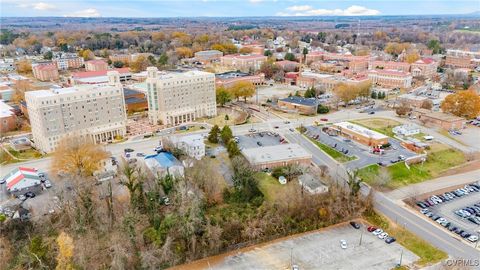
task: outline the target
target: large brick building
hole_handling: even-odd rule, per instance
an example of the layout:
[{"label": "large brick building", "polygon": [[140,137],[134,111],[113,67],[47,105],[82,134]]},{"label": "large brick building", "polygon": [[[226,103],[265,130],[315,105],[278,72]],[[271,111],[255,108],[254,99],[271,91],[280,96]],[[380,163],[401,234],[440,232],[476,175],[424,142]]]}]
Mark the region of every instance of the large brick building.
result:
[{"label": "large brick building", "polygon": [[41,81],[54,81],[59,79],[59,75],[57,65],[54,63],[43,63],[41,64],[36,64],[32,65],[32,71],[35,78]]},{"label": "large brick building", "polygon": [[103,71],[108,69],[108,63],[103,60],[90,60],[85,63],[85,70],[88,71]]},{"label": "large brick building", "polygon": [[411,72],[414,77],[421,76],[428,78],[430,78],[435,75],[437,71],[438,63],[431,58],[422,58],[411,64]]},{"label": "large brick building", "polygon": [[0,133],[4,133],[15,130],[16,129],[17,117],[15,113],[13,108],[7,104],[2,100],[0,100]]},{"label": "large brick building", "polygon": [[402,71],[395,70],[381,69],[375,69],[373,70],[368,70],[367,75],[368,73],[368,78],[373,82],[371,83],[387,88],[410,88],[412,81],[412,77],[411,73]]},{"label": "large brick building", "polygon": [[461,129],[464,127],[465,119],[457,116],[440,112],[433,112],[429,110],[423,109],[414,109],[413,113],[421,123],[422,123],[426,126],[434,127],[438,127],[446,130],[455,129]]},{"label": "large brick building", "polygon": [[260,69],[261,65],[267,61],[267,57],[263,55],[257,54],[236,54],[234,55],[226,55],[221,57],[220,61],[222,66],[232,69],[237,70],[244,72],[256,71]]},{"label": "large brick building", "polygon": [[290,111],[295,112],[306,115],[313,115],[317,113],[317,105],[318,107],[317,101],[313,98],[306,98],[294,96],[293,96],[282,99],[279,99],[277,103],[278,108],[286,111]]},{"label": "large brick building", "polygon": [[305,150],[304,148],[297,144],[282,144],[278,145],[243,149],[242,153],[253,168],[260,170],[263,169],[271,169],[277,167],[291,165],[298,165],[307,166],[311,164],[312,155]]},{"label": "large brick building", "polygon": [[473,68],[476,62],[480,60],[480,52],[474,52],[462,50],[447,50],[446,54],[445,65],[450,67],[457,68]]}]

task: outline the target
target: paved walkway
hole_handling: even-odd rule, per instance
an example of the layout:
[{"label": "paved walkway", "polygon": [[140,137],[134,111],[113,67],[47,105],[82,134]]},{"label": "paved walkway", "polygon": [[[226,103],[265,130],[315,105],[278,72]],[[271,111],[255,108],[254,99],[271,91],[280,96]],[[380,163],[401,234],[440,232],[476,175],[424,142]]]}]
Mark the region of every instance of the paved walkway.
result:
[{"label": "paved walkway", "polygon": [[454,186],[467,184],[476,181],[480,181],[480,169],[460,174],[446,176],[415,184],[411,185],[401,188],[395,190],[387,193],[388,197],[395,200],[402,200],[409,197],[413,195],[417,195]]}]

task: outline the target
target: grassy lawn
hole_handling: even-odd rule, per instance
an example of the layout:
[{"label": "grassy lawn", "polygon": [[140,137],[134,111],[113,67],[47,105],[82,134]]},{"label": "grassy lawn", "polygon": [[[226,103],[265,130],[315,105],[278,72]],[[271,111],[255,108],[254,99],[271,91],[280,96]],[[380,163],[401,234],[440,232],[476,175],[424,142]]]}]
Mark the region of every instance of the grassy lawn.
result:
[{"label": "grassy lawn", "polygon": [[29,149],[22,152],[14,151],[11,147],[7,147],[7,150],[15,157],[19,159],[15,159],[6,153],[5,153],[3,149],[0,149],[0,163],[4,163],[5,161],[5,164],[12,163],[21,162],[25,160],[33,159],[37,159],[42,157],[42,154],[37,151],[33,149]]},{"label": "grassy lawn", "polygon": [[[438,177],[444,171],[456,166],[460,165],[465,162],[465,158],[462,152],[449,148],[443,145],[437,145],[433,144],[431,150],[428,151],[427,161],[422,164],[420,163],[411,165],[409,170],[405,165],[404,162],[394,164],[386,168],[391,175],[391,181],[385,186],[392,189],[416,183],[422,182],[426,180]],[[381,166],[374,164],[360,169],[359,175],[367,184],[373,184]]]},{"label": "grassy lawn", "polygon": [[198,131],[202,129],[201,126],[197,125],[193,126],[189,126],[187,129],[183,130],[175,130],[175,133],[182,134],[182,133],[186,133]]},{"label": "grassy lawn", "polygon": [[416,235],[412,233],[404,228],[392,222],[385,217],[374,212],[372,213],[365,214],[365,219],[373,225],[381,228],[385,231],[390,235],[396,238],[399,243],[406,248],[411,251],[415,254],[421,258],[415,263],[420,266],[424,266],[442,261],[448,257],[446,253],[434,247]]},{"label": "grassy lawn", "polygon": [[344,154],[334,149],[329,146],[312,139],[306,136],[305,137],[307,138],[323,151],[334,159],[342,163],[357,159],[355,158],[357,157],[351,157]]},{"label": "grassy lawn", "polygon": [[277,179],[272,176],[267,174],[267,173],[260,172],[256,174],[257,181],[258,179],[259,187],[260,191],[264,194],[265,200],[269,201],[271,202],[276,200],[276,196],[280,193],[284,186],[279,183]]},{"label": "grassy lawn", "polygon": [[256,175],[256,179],[258,180],[259,186],[260,191],[263,193],[265,201],[270,202],[277,202],[279,203],[284,202],[289,199],[290,194],[294,194],[290,192],[299,188],[298,182],[294,180],[288,182],[284,185],[280,184],[278,180],[272,176],[266,173],[258,172]]},{"label": "grassy lawn", "polygon": [[396,126],[401,125],[401,123],[394,120],[387,119],[381,118],[372,118],[368,119],[362,119],[353,121],[349,121],[351,122],[370,129],[391,137],[395,135],[392,130],[392,128]]}]

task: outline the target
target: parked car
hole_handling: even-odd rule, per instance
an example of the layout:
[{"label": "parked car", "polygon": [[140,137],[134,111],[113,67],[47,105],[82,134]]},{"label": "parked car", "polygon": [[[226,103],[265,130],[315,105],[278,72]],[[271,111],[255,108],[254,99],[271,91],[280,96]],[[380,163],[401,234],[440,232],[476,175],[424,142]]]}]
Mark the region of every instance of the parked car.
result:
[{"label": "parked car", "polygon": [[384,232],[383,231],[382,229],[378,229],[374,231],[373,230],[373,235],[378,235]]},{"label": "parked car", "polygon": [[27,192],[26,194],[25,192],[25,196],[29,198],[34,198],[36,196],[35,193],[31,192]]},{"label": "parked car", "polygon": [[352,222],[351,220],[350,225],[356,229],[360,229],[360,225],[357,223],[353,221]]},{"label": "parked car", "polygon": [[5,178],[1,178],[0,180],[0,184],[4,184],[6,181],[6,179]]},{"label": "parked car", "polygon": [[44,183],[45,188],[51,188],[52,186],[51,182],[48,180],[47,179]]},{"label": "parked car", "polygon": [[16,197],[22,201],[24,201],[28,198],[24,195],[19,195]]},{"label": "parked car", "polygon": [[471,242],[477,242],[478,240],[478,236],[474,235],[472,235],[468,237],[467,240]]},{"label": "parked car", "polygon": [[134,150],[130,148],[125,148],[124,151],[126,153],[134,152]]},{"label": "parked car", "polygon": [[368,232],[375,232],[373,231],[377,230],[377,228],[372,226],[369,226],[367,229]]},{"label": "parked car", "polygon": [[340,245],[342,249],[347,249],[347,241],[342,239],[341,241],[340,239]]},{"label": "parked car", "polygon": [[379,240],[380,239],[384,239],[388,237],[388,233],[385,232],[378,235]]},{"label": "parked car", "polygon": [[396,241],[397,240],[393,237],[387,237],[385,240],[386,243],[389,244],[390,244]]},{"label": "parked car", "polygon": [[143,157],[146,155],[143,153],[137,153],[136,156],[139,157]]}]

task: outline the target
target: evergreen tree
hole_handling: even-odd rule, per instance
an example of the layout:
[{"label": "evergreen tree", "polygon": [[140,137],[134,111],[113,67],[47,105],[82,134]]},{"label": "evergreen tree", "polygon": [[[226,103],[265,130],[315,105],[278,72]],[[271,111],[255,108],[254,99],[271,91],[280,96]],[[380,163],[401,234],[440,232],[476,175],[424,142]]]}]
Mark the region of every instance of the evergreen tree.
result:
[{"label": "evergreen tree", "polygon": [[231,139],[233,138],[233,134],[232,131],[228,125],[225,125],[221,131],[221,135],[222,141],[226,144],[228,144]]},{"label": "evergreen tree", "polygon": [[373,99],[377,99],[378,97],[377,92],[373,91],[372,90],[371,97]]},{"label": "evergreen tree", "polygon": [[208,137],[208,141],[212,143],[217,143],[219,142],[218,138],[220,130],[218,126],[219,125],[214,125],[211,130]]},{"label": "evergreen tree", "polygon": [[229,154],[229,157],[233,157],[240,154],[240,149],[239,149],[237,144],[234,140],[230,140],[227,145],[227,150]]}]

